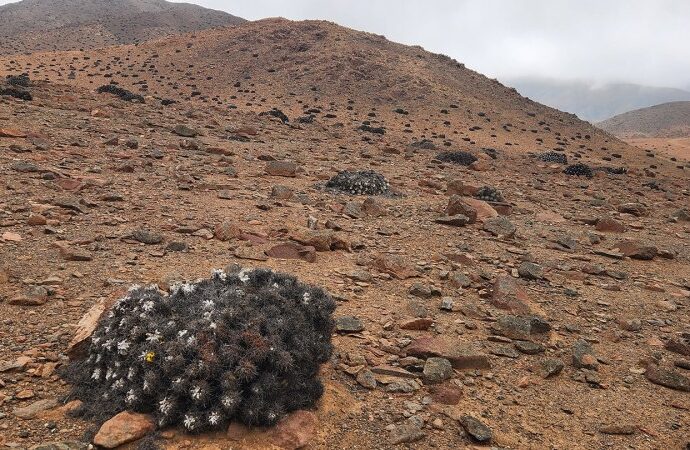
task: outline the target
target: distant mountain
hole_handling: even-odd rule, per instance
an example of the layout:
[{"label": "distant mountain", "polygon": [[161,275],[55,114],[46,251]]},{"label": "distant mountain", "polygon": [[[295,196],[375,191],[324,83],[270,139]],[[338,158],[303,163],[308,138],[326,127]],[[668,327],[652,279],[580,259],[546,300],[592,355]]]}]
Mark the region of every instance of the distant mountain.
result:
[{"label": "distant mountain", "polygon": [[19,2],[0,6],[0,54],[9,54],[45,51],[91,49],[112,45],[136,43],[170,35],[241,23],[245,20],[220,11],[211,10],[196,5],[181,3],[172,3],[162,0],[24,0]]},{"label": "distant mountain", "polygon": [[619,137],[631,138],[642,137],[656,137],[671,138],[690,137],[690,101],[666,103],[621,114],[597,124],[601,128]]},{"label": "distant mountain", "polygon": [[536,101],[563,111],[570,112],[585,120],[592,122],[598,122],[628,111],[674,101],[690,101],[690,92],[681,89],[652,87],[632,84],[616,83],[601,85],[579,81],[570,82],[539,78],[515,78],[502,80],[506,85],[514,87],[522,94]]}]

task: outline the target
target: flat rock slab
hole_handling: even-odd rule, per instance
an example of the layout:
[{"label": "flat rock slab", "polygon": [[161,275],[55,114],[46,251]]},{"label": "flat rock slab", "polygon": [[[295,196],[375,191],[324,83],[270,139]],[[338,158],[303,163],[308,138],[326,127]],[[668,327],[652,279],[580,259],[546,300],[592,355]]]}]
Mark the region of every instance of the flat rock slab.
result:
[{"label": "flat rock slab", "polygon": [[408,356],[414,356],[422,358],[435,357],[441,357],[450,361],[454,369],[489,369],[491,366],[488,356],[480,351],[470,344],[443,337],[422,337],[417,339],[405,348]]},{"label": "flat rock slab", "polygon": [[59,403],[57,399],[44,399],[31,403],[30,405],[14,409],[13,414],[17,417],[26,420],[33,419],[38,414],[43,411],[50,409],[55,408]]},{"label": "flat rock slab", "polygon": [[150,416],[142,414],[133,413],[125,411],[118,414],[104,423],[94,438],[94,444],[106,448],[115,448],[127,443],[140,439],[155,429],[155,424]]},{"label": "flat rock slab", "polygon": [[307,446],[316,434],[318,426],[318,420],[315,414],[311,412],[302,410],[298,410],[290,414],[281,420],[271,432],[270,439],[273,444],[285,450],[295,450]]}]

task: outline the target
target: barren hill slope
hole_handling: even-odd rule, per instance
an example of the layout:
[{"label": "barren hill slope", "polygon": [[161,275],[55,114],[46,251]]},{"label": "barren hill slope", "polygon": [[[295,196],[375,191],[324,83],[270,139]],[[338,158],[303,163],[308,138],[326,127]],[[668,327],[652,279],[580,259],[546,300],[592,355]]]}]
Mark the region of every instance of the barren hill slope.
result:
[{"label": "barren hill slope", "polygon": [[212,10],[190,4],[173,3],[162,0],[25,0],[0,7],[0,54],[8,54],[43,51],[88,49],[112,45],[134,43],[169,35],[240,23],[245,20],[220,11]]},{"label": "barren hill slope", "polygon": [[671,138],[690,137],[690,102],[670,102],[621,114],[596,124],[601,128],[619,137],[646,137]]},{"label": "barren hill slope", "polygon": [[29,73],[32,78],[75,84],[94,89],[112,82],[140,94],[179,101],[186,100],[258,112],[279,108],[292,120],[313,114],[324,124],[334,129],[358,127],[365,123],[409,143],[428,139],[439,148],[490,148],[523,152],[559,150],[600,159],[626,151],[626,145],[577,118],[526,99],[515,91],[468,69],[447,57],[391,42],[380,36],[355,31],[326,22],[315,21],[293,22],[282,19],[269,19],[231,27],[171,37],[134,46],[122,46],[84,52],[70,52],[5,58],[0,61],[0,74]]}]

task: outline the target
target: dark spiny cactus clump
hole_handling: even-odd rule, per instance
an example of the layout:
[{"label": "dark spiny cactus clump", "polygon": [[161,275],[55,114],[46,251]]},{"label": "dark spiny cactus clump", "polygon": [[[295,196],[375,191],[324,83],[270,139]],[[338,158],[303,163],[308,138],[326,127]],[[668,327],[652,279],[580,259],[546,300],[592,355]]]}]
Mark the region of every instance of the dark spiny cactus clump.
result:
[{"label": "dark spiny cactus clump", "polygon": [[300,283],[295,277],[259,268],[231,273],[216,270],[211,278],[174,286],[167,296],[154,287],[133,287],[101,321],[93,334],[87,357],[68,366],[62,376],[74,386],[69,398],[83,401],[82,416],[102,421],[122,410],[152,414],[160,427],[181,425],[189,432],[194,433],[223,428],[231,419],[250,425],[271,426],[290,411],[312,407],[324,391],[318,376],[319,366],[329,359],[332,351],[331,336],[334,325],[331,315],[335,308],[333,299],[321,288]]},{"label": "dark spiny cactus clump", "polygon": [[495,188],[490,186],[483,186],[476,192],[475,197],[478,199],[490,202],[504,202],[504,198],[501,192]]},{"label": "dark spiny cactus clump", "polygon": [[17,87],[11,86],[6,87],[0,86],[0,96],[10,96],[19,99],[27,101],[31,101],[33,98],[31,93],[23,89]]},{"label": "dark spiny cactus clump", "polygon": [[28,88],[30,85],[30,79],[27,73],[17,75],[7,75],[6,78],[7,83],[11,85],[16,86]]},{"label": "dark spiny cactus clump", "polygon": [[452,152],[444,152],[437,155],[436,159],[440,161],[455,164],[464,166],[468,166],[477,161],[476,157],[470,153],[462,151],[456,151]]},{"label": "dark spiny cactus clump", "polygon": [[354,172],[346,171],[342,171],[328,181],[326,188],[336,191],[353,195],[380,195],[388,193],[389,189],[389,183],[382,174],[369,170],[367,171],[358,171]]},{"label": "dark spiny cactus clump", "polygon": [[437,148],[436,146],[431,140],[427,139],[421,139],[423,140],[415,141],[409,145],[411,146],[409,147],[416,148],[427,150],[434,150]]},{"label": "dark spiny cactus clump", "polygon": [[144,103],[144,97],[112,84],[100,86],[97,90],[98,93],[107,93],[115,95],[125,101],[135,101],[139,102]]},{"label": "dark spiny cactus clump", "polygon": [[584,176],[590,178],[593,176],[593,170],[588,166],[582,163],[578,163],[576,164],[567,166],[563,173],[569,175],[580,176]]},{"label": "dark spiny cactus clump", "polygon": [[607,173],[611,174],[616,175],[623,175],[627,173],[627,168],[623,167],[607,167],[604,169]]},{"label": "dark spiny cactus clump", "polygon": [[374,134],[384,135],[386,130],[382,127],[373,127],[368,124],[365,123],[359,127],[360,130]]},{"label": "dark spiny cactus clump", "polygon": [[538,159],[542,161],[566,165],[568,162],[567,157],[565,154],[553,151],[549,152],[542,153],[538,155]]},{"label": "dark spiny cactus clump", "polygon": [[283,112],[276,108],[274,108],[266,112],[259,114],[262,115],[269,115],[273,117],[275,117],[282,121],[284,123],[288,123],[289,119],[287,115]]},{"label": "dark spiny cactus clump", "polygon": [[302,116],[297,119],[298,123],[309,124],[313,123],[316,116],[313,114],[308,114],[310,115]]}]

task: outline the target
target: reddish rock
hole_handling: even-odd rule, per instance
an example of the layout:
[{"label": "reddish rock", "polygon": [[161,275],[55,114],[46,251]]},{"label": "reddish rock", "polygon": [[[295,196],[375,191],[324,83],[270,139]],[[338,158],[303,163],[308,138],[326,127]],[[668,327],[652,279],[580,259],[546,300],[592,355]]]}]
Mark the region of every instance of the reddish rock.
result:
[{"label": "reddish rock", "polygon": [[311,412],[302,410],[298,410],[290,414],[281,420],[270,433],[270,439],[273,444],[285,450],[294,450],[302,448],[311,442],[316,434],[318,425],[318,420],[315,414]]},{"label": "reddish rock", "polygon": [[60,255],[64,260],[68,261],[72,261],[81,262],[90,261],[93,259],[91,255],[83,251],[73,249],[61,244],[55,244],[59,251]]},{"label": "reddish rock", "polygon": [[602,232],[611,232],[620,233],[625,232],[625,225],[619,222],[614,219],[609,217],[599,219],[596,223],[596,230]]},{"label": "reddish rock", "polygon": [[499,216],[499,214],[490,204],[485,201],[469,197],[464,199],[464,203],[477,212],[476,221],[482,223],[487,220]]},{"label": "reddish rock", "polygon": [[74,360],[85,356],[89,346],[91,337],[104,313],[111,307],[124,292],[120,291],[114,293],[107,298],[102,298],[90,308],[77,324],[76,331],[74,336],[68,345],[66,352],[70,359]]},{"label": "reddish rock", "polygon": [[461,197],[454,194],[449,200],[448,204],[445,211],[447,216],[454,216],[461,215],[466,217],[469,219],[469,223],[476,223],[478,214],[476,209],[467,203],[468,198]]},{"label": "reddish rock", "polygon": [[71,191],[75,191],[79,190],[82,186],[81,182],[77,180],[69,178],[59,178],[55,183],[64,190]]},{"label": "reddish rock", "polygon": [[29,420],[35,418],[38,414],[42,412],[56,407],[59,403],[57,399],[44,399],[33,402],[29,405],[22,407],[13,409],[13,414],[17,417],[24,420]]},{"label": "reddish rock", "polygon": [[272,176],[291,177],[296,177],[298,168],[298,166],[296,163],[288,161],[269,161],[266,165],[265,170],[267,174]]},{"label": "reddish rock", "polygon": [[460,179],[452,179],[447,182],[446,194],[451,195],[469,196],[471,197],[475,195],[482,186],[468,184]]},{"label": "reddish rock", "polygon": [[372,197],[368,197],[370,198],[365,199],[361,207],[361,211],[368,216],[373,217],[378,217],[385,216],[387,212],[385,206],[381,202],[381,201]]},{"label": "reddish rock", "polygon": [[214,237],[221,241],[228,241],[232,239],[239,239],[242,235],[242,231],[240,227],[234,223],[225,221],[216,226],[214,230]]},{"label": "reddish rock", "polygon": [[127,443],[140,439],[155,429],[155,425],[151,417],[147,415],[125,411],[118,414],[103,424],[94,438],[93,443],[98,446],[106,448],[115,448]]},{"label": "reddish rock", "polygon": [[454,368],[459,369],[487,369],[491,367],[488,357],[467,343],[444,337],[422,337],[417,339],[405,348],[407,355],[425,358],[436,356],[444,358],[449,360]]},{"label": "reddish rock", "polygon": [[23,138],[27,137],[27,135],[19,130],[6,128],[0,128],[0,137],[15,138]]},{"label": "reddish rock", "polygon": [[641,217],[646,216],[649,214],[645,206],[639,203],[626,203],[618,206],[617,210],[621,213],[629,214],[637,217]]},{"label": "reddish rock", "polygon": [[506,275],[497,277],[494,283],[491,304],[498,308],[509,311],[514,314],[522,315],[531,313],[531,309],[529,305],[529,297],[522,287],[521,288],[512,277]]},{"label": "reddish rock", "polygon": [[429,318],[415,318],[409,319],[404,321],[400,323],[399,328],[406,330],[411,330],[424,331],[429,329],[433,323],[433,320]]},{"label": "reddish rock", "polygon": [[37,214],[31,214],[27,220],[27,224],[31,226],[39,226],[46,225],[47,223],[47,219],[43,215]]},{"label": "reddish rock", "polygon": [[318,251],[322,252],[338,250],[345,250],[349,251],[351,246],[343,237],[331,230],[311,230],[306,228],[295,230],[290,234],[290,239],[291,239],[304,245],[314,247]]},{"label": "reddish rock", "polygon": [[312,246],[306,246],[295,243],[286,243],[277,245],[266,251],[266,255],[273,258],[282,259],[298,259],[313,263],[317,260],[316,249]]},{"label": "reddish rock", "polygon": [[626,256],[634,259],[645,260],[652,260],[658,253],[658,248],[652,245],[650,245],[637,241],[627,240],[629,241],[623,241],[616,244],[616,249]]},{"label": "reddish rock", "polygon": [[420,274],[416,267],[406,261],[405,259],[398,255],[392,255],[378,254],[373,260],[371,266],[380,271],[388,274],[398,279],[407,279],[420,276]]},{"label": "reddish rock", "polygon": [[451,385],[446,384],[432,387],[430,389],[431,396],[434,402],[446,405],[457,405],[460,401],[462,397],[462,391],[459,387]]},{"label": "reddish rock", "polygon": [[22,241],[22,237],[17,233],[11,232],[4,232],[1,237],[4,241],[11,242],[18,242]]}]

